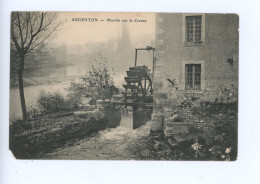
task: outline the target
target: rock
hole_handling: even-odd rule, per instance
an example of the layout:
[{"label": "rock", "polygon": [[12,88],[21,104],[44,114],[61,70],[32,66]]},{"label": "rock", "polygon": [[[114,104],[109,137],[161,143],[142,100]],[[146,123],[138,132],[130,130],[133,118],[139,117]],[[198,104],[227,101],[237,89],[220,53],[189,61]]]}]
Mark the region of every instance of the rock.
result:
[{"label": "rock", "polygon": [[168,116],[167,116],[164,121],[168,123],[169,122],[175,122],[175,120],[180,116],[176,114],[172,114]]},{"label": "rock", "polygon": [[207,88],[204,90],[208,91],[211,91],[211,88]]},{"label": "rock", "polygon": [[198,151],[201,147],[203,145],[198,144],[200,143],[194,143],[196,144],[192,144],[191,147],[193,150],[194,151]]},{"label": "rock", "polygon": [[226,147],[225,153],[230,153],[231,151],[231,147],[227,148]]},{"label": "rock", "polygon": [[189,134],[189,127],[193,124],[189,122],[165,122],[165,124],[163,130],[166,137],[174,135],[182,134],[183,135]]},{"label": "rock", "polygon": [[169,108],[165,107],[164,106],[163,111],[165,114],[173,114],[173,110]]},{"label": "rock", "polygon": [[164,144],[161,142],[156,141],[154,145],[154,149],[158,150],[162,150],[164,148]]},{"label": "rock", "polygon": [[179,147],[177,146],[179,145],[177,141],[174,137],[170,137],[168,138],[167,139],[167,140],[171,146],[173,148]]}]

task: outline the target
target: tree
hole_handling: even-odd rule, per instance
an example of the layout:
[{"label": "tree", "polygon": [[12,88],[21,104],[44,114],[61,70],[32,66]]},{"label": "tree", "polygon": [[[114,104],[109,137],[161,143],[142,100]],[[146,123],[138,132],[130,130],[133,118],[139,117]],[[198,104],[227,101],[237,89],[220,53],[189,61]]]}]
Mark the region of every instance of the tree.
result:
[{"label": "tree", "polygon": [[53,34],[57,29],[61,23],[57,21],[58,13],[52,12],[54,13],[48,12],[12,12],[11,17],[11,62],[12,62],[16,72],[17,72],[19,89],[21,105],[23,117],[23,120],[27,120],[27,116],[25,100],[24,94],[23,79],[23,73],[25,66],[25,56],[31,53],[36,52],[41,49],[45,46],[47,41],[48,41],[52,38]]}]

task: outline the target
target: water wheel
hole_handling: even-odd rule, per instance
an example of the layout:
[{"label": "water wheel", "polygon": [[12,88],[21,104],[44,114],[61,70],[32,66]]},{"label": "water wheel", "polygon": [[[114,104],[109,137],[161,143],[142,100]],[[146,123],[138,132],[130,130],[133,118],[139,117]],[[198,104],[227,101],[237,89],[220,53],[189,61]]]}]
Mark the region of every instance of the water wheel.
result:
[{"label": "water wheel", "polygon": [[126,84],[122,86],[125,88],[125,99],[134,99],[132,100],[145,99],[146,97],[147,96],[152,95],[153,91],[152,85],[151,74],[150,74],[147,66],[136,66],[134,67],[130,67],[128,72],[127,70],[127,77],[125,77]]}]

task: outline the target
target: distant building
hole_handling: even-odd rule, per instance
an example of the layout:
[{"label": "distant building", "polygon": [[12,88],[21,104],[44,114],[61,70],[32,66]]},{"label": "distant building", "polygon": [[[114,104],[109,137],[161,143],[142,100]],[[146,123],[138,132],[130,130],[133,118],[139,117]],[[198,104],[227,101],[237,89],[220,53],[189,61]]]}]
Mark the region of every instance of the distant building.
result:
[{"label": "distant building", "polygon": [[130,36],[129,25],[126,23],[122,23],[121,29],[120,36],[118,43],[118,47],[119,51],[121,48],[121,50],[123,49],[129,51],[129,49],[132,49],[132,46]]},{"label": "distant building", "polygon": [[158,13],[156,16],[156,55],[154,79],[154,103],[158,106],[154,108],[153,116],[154,122],[152,128],[153,131],[162,130],[162,121],[160,115],[163,110],[163,105],[171,98],[177,98],[171,96],[170,88],[174,85],[185,94],[199,95],[201,99],[206,96],[207,92],[214,90],[215,87],[220,85],[231,86],[237,89],[238,83],[238,57],[239,35],[239,16],[235,14],[176,14]]}]

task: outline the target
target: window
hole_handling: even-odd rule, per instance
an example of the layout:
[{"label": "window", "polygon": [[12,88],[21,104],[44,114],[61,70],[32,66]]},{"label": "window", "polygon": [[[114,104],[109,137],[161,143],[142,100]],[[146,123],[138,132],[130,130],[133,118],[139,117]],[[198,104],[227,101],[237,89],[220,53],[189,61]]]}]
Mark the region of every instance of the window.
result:
[{"label": "window", "polygon": [[186,64],[185,67],[185,89],[188,90],[201,90],[201,64]]},{"label": "window", "polygon": [[186,41],[187,43],[196,42],[202,42],[202,16],[186,16]]},{"label": "window", "polygon": [[199,93],[205,90],[205,61],[201,60],[192,61],[182,61],[181,72],[180,88],[183,90],[187,90],[187,92],[194,91]]},{"label": "window", "polygon": [[205,14],[197,13],[191,13],[193,14],[188,13],[184,13],[183,15],[182,13],[182,45],[185,47],[191,47],[204,46],[205,38]]}]

